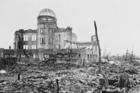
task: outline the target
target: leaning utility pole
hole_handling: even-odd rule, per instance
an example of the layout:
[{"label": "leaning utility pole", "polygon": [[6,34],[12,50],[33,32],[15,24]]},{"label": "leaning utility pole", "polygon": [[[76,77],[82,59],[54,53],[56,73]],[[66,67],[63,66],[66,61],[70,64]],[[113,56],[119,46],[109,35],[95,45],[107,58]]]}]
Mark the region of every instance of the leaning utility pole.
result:
[{"label": "leaning utility pole", "polygon": [[99,41],[98,37],[97,28],[95,20],[94,22],[95,32],[96,40],[98,48],[98,52],[99,58],[98,56],[99,65],[98,63],[99,74],[100,72],[103,76],[105,81],[105,88],[109,87],[108,86],[108,80],[106,75],[104,75],[106,74],[102,72],[101,63],[102,59],[101,61],[101,50]]}]

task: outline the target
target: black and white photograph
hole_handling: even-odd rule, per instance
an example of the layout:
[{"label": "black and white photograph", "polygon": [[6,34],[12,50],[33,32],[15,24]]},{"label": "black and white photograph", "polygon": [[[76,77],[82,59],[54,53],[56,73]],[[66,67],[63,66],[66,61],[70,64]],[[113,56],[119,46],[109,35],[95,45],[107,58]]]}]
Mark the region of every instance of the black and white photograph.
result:
[{"label": "black and white photograph", "polygon": [[140,93],[140,42],[139,44],[140,36],[140,0],[0,0],[0,93]]}]

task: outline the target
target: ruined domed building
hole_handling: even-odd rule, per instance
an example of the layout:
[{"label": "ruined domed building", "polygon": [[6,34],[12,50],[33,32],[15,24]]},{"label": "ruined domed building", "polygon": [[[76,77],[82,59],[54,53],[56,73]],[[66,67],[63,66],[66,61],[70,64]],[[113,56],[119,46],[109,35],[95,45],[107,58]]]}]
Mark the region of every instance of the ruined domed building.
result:
[{"label": "ruined domed building", "polygon": [[[71,49],[74,51],[80,51],[77,53],[80,53],[82,51],[77,49],[79,48],[81,49],[87,47],[91,46],[88,48],[88,50],[84,51],[87,55],[88,58],[93,58],[93,51],[91,51],[91,47],[93,44],[90,40],[90,42],[81,42],[83,43],[77,42],[77,36],[76,34],[72,32],[72,28],[70,27],[62,28],[58,27],[57,23],[57,19],[55,13],[50,9],[42,9],[37,17],[37,29],[34,30],[30,29],[27,30],[21,29],[15,32],[15,39],[14,46],[15,50],[28,50],[32,52],[34,58],[38,58],[42,60],[44,57],[44,56],[49,54],[50,53],[56,53],[57,50],[64,50]],[[82,57],[81,55],[82,53],[77,56]],[[87,51],[88,51],[90,52],[87,53]],[[93,39],[92,37],[91,41]],[[74,50],[75,49],[77,50]]]},{"label": "ruined domed building", "polygon": [[77,35],[72,32],[72,28],[71,27],[63,28],[59,28],[57,25],[57,19],[54,12],[50,9],[45,9],[41,10],[37,18],[37,29],[35,30],[30,29],[26,30],[21,29],[15,32],[15,49],[20,49],[18,46],[19,46],[17,42],[18,42],[18,35],[21,34],[22,34],[21,36],[23,39],[23,45],[21,45],[21,49],[58,49],[62,49],[66,48],[66,40],[71,41],[76,41],[77,39]]},{"label": "ruined domed building", "polygon": [[43,9],[39,14],[38,19],[37,17],[38,22],[37,27],[37,49],[64,49],[66,45],[66,40],[72,41],[72,40],[76,41],[77,39],[77,38],[76,34],[72,33],[72,29],[71,27],[63,28],[59,28],[57,25],[57,19],[54,12],[52,10],[48,9]]}]

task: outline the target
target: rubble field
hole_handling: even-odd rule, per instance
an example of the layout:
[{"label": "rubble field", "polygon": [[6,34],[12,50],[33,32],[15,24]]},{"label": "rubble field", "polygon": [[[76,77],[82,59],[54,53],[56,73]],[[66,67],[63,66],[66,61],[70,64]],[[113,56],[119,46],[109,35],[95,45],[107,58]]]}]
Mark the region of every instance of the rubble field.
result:
[{"label": "rubble field", "polygon": [[[74,65],[75,64],[65,63],[61,63],[57,64],[53,64],[47,65],[48,64],[40,65],[34,65],[36,64],[30,65],[15,65],[17,66],[13,68],[13,67],[6,69],[7,71],[8,72],[4,74],[0,74],[0,93],[57,93],[56,91],[59,89],[59,93],[95,93],[92,91],[96,90],[99,85],[99,82],[100,76],[97,75],[97,65],[95,64],[91,66],[82,67]],[[137,66],[130,65],[125,67],[128,73],[129,73],[130,79],[136,78],[135,83],[136,81],[136,85],[131,85],[133,86],[129,91],[129,93],[139,93],[140,76],[139,71],[140,73],[140,67],[138,66]],[[119,74],[120,66],[119,66],[112,64],[111,64],[106,63],[102,65],[103,72],[104,71],[110,80],[117,80],[117,76],[119,76]],[[59,88],[58,87],[56,83],[56,79],[57,79],[59,84]],[[20,80],[18,80],[18,74],[20,71]]]}]

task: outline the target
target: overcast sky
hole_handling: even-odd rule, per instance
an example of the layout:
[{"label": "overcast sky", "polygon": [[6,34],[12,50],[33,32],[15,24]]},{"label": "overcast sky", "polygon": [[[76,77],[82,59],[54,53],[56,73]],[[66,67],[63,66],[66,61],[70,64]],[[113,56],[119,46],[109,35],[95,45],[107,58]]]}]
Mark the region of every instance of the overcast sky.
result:
[{"label": "overcast sky", "polygon": [[58,26],[61,27],[65,27],[70,26],[73,28],[73,32],[77,34],[79,42],[80,41],[90,41],[90,36],[94,34],[94,26],[93,21],[96,20],[102,51],[106,51],[106,53],[117,54],[123,54],[128,49],[129,51],[133,50],[137,55],[140,55],[140,41],[139,43],[140,37],[140,0],[0,0],[0,32],[1,30],[0,39],[0,48],[8,48],[9,44],[13,47],[14,37],[14,32],[19,29],[36,29],[37,27],[37,19],[38,13],[42,10],[40,9],[48,8],[52,9],[55,13],[58,21]]}]

